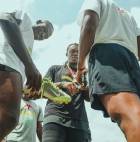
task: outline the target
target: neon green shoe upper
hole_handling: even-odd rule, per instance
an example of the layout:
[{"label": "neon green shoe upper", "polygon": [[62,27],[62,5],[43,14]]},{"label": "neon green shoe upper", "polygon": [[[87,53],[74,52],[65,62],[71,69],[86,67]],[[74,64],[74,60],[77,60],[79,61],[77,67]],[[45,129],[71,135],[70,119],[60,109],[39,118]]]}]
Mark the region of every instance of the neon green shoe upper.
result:
[{"label": "neon green shoe upper", "polygon": [[41,92],[41,97],[45,97],[54,102],[54,103],[61,104],[67,104],[71,102],[71,97],[55,85],[50,79],[46,78],[44,78],[42,83],[41,90],[42,94]]}]

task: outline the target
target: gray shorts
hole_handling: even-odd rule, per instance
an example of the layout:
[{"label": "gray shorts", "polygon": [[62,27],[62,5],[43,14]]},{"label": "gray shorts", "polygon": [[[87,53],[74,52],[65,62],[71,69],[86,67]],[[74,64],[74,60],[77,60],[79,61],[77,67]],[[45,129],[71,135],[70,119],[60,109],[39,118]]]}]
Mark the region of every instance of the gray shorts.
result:
[{"label": "gray shorts", "polygon": [[91,104],[92,108],[97,110],[101,110],[103,111],[105,115],[103,116],[108,117],[108,115],[105,109],[101,103],[99,99],[99,96],[109,94],[121,92],[133,92],[139,95],[140,93],[140,68],[137,60],[134,54],[131,52],[126,48],[118,44],[114,44],[110,43],[112,44],[96,44],[92,49],[89,56],[89,88]]},{"label": "gray shorts", "polygon": [[79,129],[75,129],[73,128],[67,127],[54,123],[48,123],[43,126],[43,131],[42,142],[91,142],[91,134]]}]

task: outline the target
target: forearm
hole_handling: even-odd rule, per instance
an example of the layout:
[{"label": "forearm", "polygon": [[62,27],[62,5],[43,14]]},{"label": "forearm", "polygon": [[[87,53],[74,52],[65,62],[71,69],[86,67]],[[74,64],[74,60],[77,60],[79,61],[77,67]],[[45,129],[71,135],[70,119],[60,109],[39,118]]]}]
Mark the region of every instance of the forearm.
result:
[{"label": "forearm", "polygon": [[78,65],[78,69],[82,68],[82,65],[84,65],[86,58],[86,57],[88,54],[94,42],[94,39],[96,30],[96,26],[95,22],[93,18],[90,17],[92,16],[86,15],[85,15],[81,29],[80,39],[79,48],[79,58]]},{"label": "forearm", "polygon": [[1,20],[0,23],[6,39],[11,47],[12,47],[14,51],[21,61],[22,61],[25,66],[33,63],[33,62],[24,43],[20,30],[17,24],[13,22],[11,22],[7,20]]},{"label": "forearm", "polygon": [[90,27],[87,28],[85,24],[83,27],[82,25],[81,32],[80,40],[79,49],[79,56],[78,65],[78,69],[82,68],[82,66],[85,62],[87,56],[94,41],[93,38],[94,40],[94,35],[92,31],[92,28]]},{"label": "forearm", "polygon": [[140,36],[137,37],[138,49],[138,57],[140,61]]},{"label": "forearm", "polygon": [[89,90],[87,89],[85,90],[83,90],[82,93],[83,96],[86,101],[89,102],[90,101],[89,94]]},{"label": "forearm", "polygon": [[37,135],[40,142],[42,142],[42,126],[39,126],[37,129]]},{"label": "forearm", "polygon": [[42,133],[41,132],[37,134],[39,141],[42,142]]}]

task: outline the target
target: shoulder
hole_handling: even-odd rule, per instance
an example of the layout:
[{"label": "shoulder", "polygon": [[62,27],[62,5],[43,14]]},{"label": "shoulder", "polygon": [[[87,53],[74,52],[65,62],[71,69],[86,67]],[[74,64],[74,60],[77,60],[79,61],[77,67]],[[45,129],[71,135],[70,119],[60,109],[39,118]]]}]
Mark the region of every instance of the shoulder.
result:
[{"label": "shoulder", "polygon": [[18,23],[19,19],[21,22],[22,20],[24,16],[23,17],[24,13],[21,11],[15,11],[11,12],[1,12],[0,15],[0,21],[6,21],[11,22]]},{"label": "shoulder", "polygon": [[54,65],[50,67],[49,70],[56,71],[61,70],[59,69],[63,68],[63,65]]},{"label": "shoulder", "polygon": [[51,68],[58,69],[63,67],[63,65],[54,65],[49,68]]},{"label": "shoulder", "polygon": [[22,29],[26,31],[27,29],[27,31],[31,29],[32,29],[32,22],[30,17],[27,13],[22,13],[20,16],[20,20],[21,18],[22,22],[20,26]]},{"label": "shoulder", "polygon": [[56,72],[60,71],[63,67],[63,65],[54,65],[50,67],[47,71],[45,76],[50,76],[51,74],[51,76],[55,74]]}]

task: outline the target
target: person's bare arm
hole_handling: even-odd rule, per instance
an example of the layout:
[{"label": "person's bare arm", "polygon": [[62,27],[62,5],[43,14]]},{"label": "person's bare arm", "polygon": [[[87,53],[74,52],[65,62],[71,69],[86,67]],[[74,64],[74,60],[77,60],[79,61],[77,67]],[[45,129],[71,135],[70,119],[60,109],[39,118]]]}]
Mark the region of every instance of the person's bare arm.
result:
[{"label": "person's bare arm", "polygon": [[84,88],[80,91],[82,94],[85,100],[88,102],[90,101],[89,94],[89,89],[90,88],[86,87]]},{"label": "person's bare arm", "polygon": [[138,55],[140,61],[140,36],[137,37],[138,49]]},{"label": "person's bare arm", "polygon": [[15,21],[11,16],[7,14],[6,17],[7,15],[6,19],[0,19],[0,25],[2,29],[6,39],[11,47],[12,47],[14,51],[19,58],[23,63],[25,67],[25,70],[27,78],[27,85],[30,89],[31,87],[37,90],[39,90],[41,83],[41,75],[35,66],[31,58],[31,57],[28,52],[23,40],[19,27]]},{"label": "person's bare arm", "polygon": [[85,69],[85,63],[86,57],[88,54],[94,42],[95,33],[99,22],[99,18],[97,14],[97,13],[91,10],[86,10],[84,14],[84,18],[83,18],[81,30],[80,35],[79,50],[79,54],[78,58],[79,57],[77,69],[78,69],[77,74],[77,79],[79,82],[79,77],[80,79],[82,72],[83,74],[83,69]]},{"label": "person's bare arm", "polygon": [[40,142],[42,142],[42,122],[38,121],[37,124],[37,135]]},{"label": "person's bare arm", "polygon": [[84,14],[84,16],[82,24],[80,36],[79,51],[79,56],[78,69],[82,69],[82,65],[86,64],[85,63],[85,61],[86,57],[90,50],[92,45],[93,45],[94,41],[95,33],[99,22],[99,18],[97,14],[93,11],[89,10],[86,10]]}]

